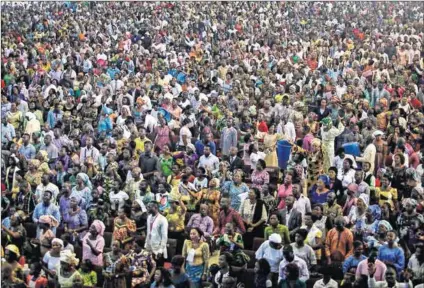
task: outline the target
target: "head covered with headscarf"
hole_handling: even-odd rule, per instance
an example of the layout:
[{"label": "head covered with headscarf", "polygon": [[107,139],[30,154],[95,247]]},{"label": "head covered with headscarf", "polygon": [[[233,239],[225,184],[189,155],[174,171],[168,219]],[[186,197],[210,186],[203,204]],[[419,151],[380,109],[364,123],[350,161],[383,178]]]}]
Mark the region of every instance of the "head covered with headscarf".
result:
[{"label": "head covered with headscarf", "polygon": [[57,244],[61,246],[62,250],[64,248],[64,244],[63,240],[62,240],[58,238],[54,238],[51,243],[53,246],[53,244]]},{"label": "head covered with headscarf", "polygon": [[329,126],[332,125],[332,119],[330,117],[326,117],[324,118],[319,122],[321,123],[325,126]]},{"label": "head covered with headscarf", "polygon": [[86,187],[89,187],[87,188],[92,189],[92,184],[90,180],[88,175],[84,173],[79,173],[78,172],[77,177],[80,177],[83,181]]},{"label": "head covered with headscarf", "polygon": [[76,254],[71,252],[70,250],[64,250],[60,252],[60,262],[63,262],[69,264],[69,265],[74,267],[78,265],[80,259],[76,258]]},{"label": "head covered with headscarf", "polygon": [[95,227],[98,234],[98,235],[103,236],[105,230],[105,226],[103,222],[99,220],[94,220],[92,224],[92,226],[94,226]]},{"label": "head covered with headscarf", "polygon": [[6,246],[5,251],[9,251],[14,253],[18,259],[20,257],[20,253],[19,249],[16,245],[12,244],[10,244]]},{"label": "head covered with headscarf", "polygon": [[44,215],[39,217],[39,223],[43,223],[47,224],[51,227],[58,227],[59,225],[59,224],[58,220],[54,217],[50,215]]},{"label": "head covered with headscarf", "polygon": [[328,186],[329,188],[330,183],[330,179],[328,175],[320,175],[318,178],[318,180],[322,180],[327,188]]}]

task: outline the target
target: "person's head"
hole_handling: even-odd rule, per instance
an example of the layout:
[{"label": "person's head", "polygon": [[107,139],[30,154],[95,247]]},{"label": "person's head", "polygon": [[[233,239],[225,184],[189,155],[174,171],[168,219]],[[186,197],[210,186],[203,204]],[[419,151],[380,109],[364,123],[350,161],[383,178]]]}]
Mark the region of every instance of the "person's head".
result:
[{"label": "person's head", "polygon": [[363,162],[363,163],[362,167],[364,172],[369,172],[371,168],[371,164],[368,162]]},{"label": "person's head", "polygon": [[386,173],[382,175],[381,181],[382,187],[386,188],[390,186],[391,180],[391,175],[387,173]]},{"label": "person's head", "polygon": [[220,201],[220,205],[221,209],[226,210],[230,207],[230,203],[231,203],[230,199],[227,197],[222,197]]},{"label": "person's head", "polygon": [[121,245],[119,241],[115,240],[112,243],[112,252],[114,252],[116,254],[120,252],[121,252]]},{"label": "person's head", "polygon": [[257,161],[256,170],[260,171],[264,171],[262,170],[266,169],[266,164],[264,160],[262,159],[260,159]]},{"label": "person's head", "polygon": [[424,261],[424,244],[422,243],[417,243],[415,246],[415,255],[417,259],[418,259],[420,263],[423,263]]},{"label": "person's head", "polygon": [[364,247],[362,242],[360,241],[354,241],[353,245],[354,251],[354,255],[357,257],[361,256],[364,250]]},{"label": "person's head", "polygon": [[225,233],[230,235],[234,234],[235,230],[234,224],[231,222],[230,222],[226,224],[225,227]]},{"label": "person's head", "polygon": [[202,229],[201,231],[200,228],[196,227],[195,228],[191,228],[190,231],[190,240],[197,243],[198,242],[199,242],[203,235]]},{"label": "person's head", "polygon": [[292,262],[294,258],[294,254],[293,247],[291,245],[287,245],[287,243],[283,248],[283,255],[286,260],[286,261],[291,262]]},{"label": "person's head", "polygon": [[397,236],[397,235],[396,231],[392,230],[390,231],[388,231],[387,236],[387,241],[389,245],[393,245],[395,243]]},{"label": "person's head", "polygon": [[30,135],[28,133],[24,133],[22,137],[23,144],[25,145],[25,146],[29,144],[30,140]]},{"label": "person's head", "polygon": [[303,246],[304,244],[304,242],[308,234],[308,231],[305,229],[300,229],[296,231],[295,236],[295,241],[298,246]]},{"label": "person's head", "polygon": [[304,217],[304,222],[307,227],[312,227],[313,223],[314,223],[313,218],[313,216],[311,212],[307,212],[307,214],[306,212],[304,216],[303,219]]},{"label": "person's head", "polygon": [[179,255],[175,255],[171,260],[172,269],[173,269],[175,274],[179,274],[181,273],[181,269],[184,265],[185,260],[183,256]]},{"label": "person's head", "polygon": [[199,208],[200,215],[203,217],[208,215],[209,208],[208,204],[204,203],[202,203]]},{"label": "person's head", "polygon": [[149,202],[147,206],[147,211],[148,209],[149,214],[154,215],[156,215],[158,213],[159,209],[159,205],[156,201],[153,201]]},{"label": "person's head", "polygon": [[70,201],[70,208],[75,209],[73,208],[77,208],[79,203],[79,198],[78,200],[77,196],[71,196]]},{"label": "person's head", "polygon": [[284,178],[284,184],[287,186],[289,186],[291,183],[292,185],[293,173],[289,172],[287,172]]},{"label": "person's head", "polygon": [[285,202],[287,207],[291,209],[293,207],[295,200],[294,196],[292,195],[290,195],[286,197]]},{"label": "person's head", "polygon": [[19,248],[15,245],[14,244],[10,244],[5,247],[5,258],[8,263],[12,263],[17,262],[20,256]]},{"label": "person's head", "polygon": [[293,195],[297,200],[301,195],[302,189],[300,184],[298,183],[296,183],[292,185],[292,191]]},{"label": "person's head", "polygon": [[350,158],[346,158],[345,160],[344,158],[343,165],[343,170],[346,171],[350,170],[352,168],[353,162]]},{"label": "person's head", "polygon": [[42,266],[40,262],[34,262],[30,264],[30,270],[29,275],[37,276],[41,274],[42,268]]},{"label": "person's head", "polygon": [[94,267],[93,263],[88,259],[85,259],[81,264],[81,270],[85,273],[89,273],[87,272],[93,271]]},{"label": "person's head", "polygon": [[237,156],[238,151],[237,147],[234,147],[234,146],[230,148],[230,156],[235,157],[233,156]]},{"label": "person's head", "polygon": [[255,264],[254,269],[255,274],[260,275],[268,276],[270,272],[271,272],[269,262],[264,258],[260,258],[262,259],[257,260]]},{"label": "person's head", "polygon": [[47,186],[50,182],[50,175],[46,173],[44,174],[43,175],[41,181],[44,186]]},{"label": "person's head", "polygon": [[258,188],[254,187],[253,187],[249,190],[248,197],[251,201],[255,201],[260,199],[261,195],[260,190]]},{"label": "person's head", "polygon": [[47,190],[48,191],[44,191],[43,198],[43,202],[45,206],[46,206],[50,205],[52,197],[53,197],[53,193],[51,191]]},{"label": "person's head", "polygon": [[269,220],[269,224],[274,227],[276,227],[280,222],[279,216],[277,212],[272,212],[271,214],[270,212]]},{"label": "person's head", "polygon": [[336,167],[330,167],[328,173],[329,178],[331,179],[335,179],[337,175],[338,171]]},{"label": "person's head", "polygon": [[211,150],[209,145],[205,145],[204,148],[204,154],[207,158],[211,153]]},{"label": "person's head", "polygon": [[396,281],[396,277],[397,273],[396,268],[393,264],[387,263],[386,264],[386,271],[385,278],[386,282],[391,286],[388,287],[394,287],[390,285],[393,285]]},{"label": "person's head", "polygon": [[125,220],[125,219],[130,217],[131,215],[131,206],[127,205],[126,205],[123,207],[118,209],[118,217],[123,220]]},{"label": "person's head", "polygon": [[142,251],[145,244],[144,240],[142,239],[144,238],[138,237],[140,238],[136,238],[133,245],[134,249],[134,252],[138,254]]},{"label": "person's head", "polygon": [[51,243],[51,252],[55,254],[59,254],[62,249],[64,248],[64,244],[62,240],[58,238],[54,238]]},{"label": "person's head", "polygon": [[145,150],[145,154],[146,152],[147,154],[151,152],[152,148],[152,143],[150,142],[146,142],[144,145]]},{"label": "person's head", "polygon": [[342,216],[338,216],[335,220],[335,228],[340,231],[343,231],[344,229],[345,224],[345,220]]},{"label": "person's head", "polygon": [[312,206],[312,215],[314,220],[314,218],[316,219],[320,219],[323,214],[323,206],[319,203],[317,203]]},{"label": "person's head", "polygon": [[218,264],[221,269],[229,267],[233,262],[233,257],[230,253],[226,252],[225,252],[220,255],[218,260]]},{"label": "person's head", "polygon": [[286,279],[290,281],[296,280],[299,278],[300,274],[299,268],[297,264],[293,263],[288,263],[286,267],[285,266],[285,271]]}]

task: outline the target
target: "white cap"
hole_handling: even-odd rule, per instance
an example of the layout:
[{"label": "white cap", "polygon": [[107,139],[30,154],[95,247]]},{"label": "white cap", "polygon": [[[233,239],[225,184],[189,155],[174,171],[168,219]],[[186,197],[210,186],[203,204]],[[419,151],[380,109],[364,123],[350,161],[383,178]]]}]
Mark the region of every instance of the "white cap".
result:
[{"label": "white cap", "polygon": [[269,240],[269,241],[277,244],[281,244],[282,243],[282,239],[280,235],[275,233],[274,233],[270,235]]}]

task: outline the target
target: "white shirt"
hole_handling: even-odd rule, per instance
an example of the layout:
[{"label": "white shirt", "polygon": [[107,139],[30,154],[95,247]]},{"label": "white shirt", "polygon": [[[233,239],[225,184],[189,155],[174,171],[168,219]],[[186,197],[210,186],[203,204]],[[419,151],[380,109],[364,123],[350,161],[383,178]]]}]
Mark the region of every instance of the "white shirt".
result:
[{"label": "white shirt", "polygon": [[327,284],[324,283],[324,279],[323,279],[316,281],[313,287],[314,288],[338,288],[338,284],[335,280],[331,279],[330,280]]},{"label": "white shirt", "polygon": [[59,193],[59,189],[58,188],[55,184],[51,183],[45,186],[41,183],[37,186],[35,193],[36,199],[37,199],[37,203],[40,203],[42,199],[43,195],[45,191],[50,191],[53,193],[52,198],[52,203],[56,203],[57,197]]},{"label": "white shirt", "polygon": [[296,199],[294,204],[293,207],[294,209],[295,207],[297,211],[301,212],[302,216],[302,220],[306,213],[312,212],[311,211],[311,204],[309,198],[305,197],[304,195],[300,195],[299,199]]},{"label": "white shirt", "polygon": [[310,278],[308,268],[306,262],[302,259],[295,255],[293,260],[292,262],[288,262],[285,258],[280,262],[279,269],[279,278],[278,282],[279,282],[286,279],[286,273],[285,275],[286,267],[289,263],[293,263],[297,265],[299,268],[299,280],[305,282]]},{"label": "white shirt", "polygon": [[164,258],[167,258],[167,252],[168,230],[168,222],[166,218],[162,215],[158,213],[156,216],[150,214],[147,219],[147,230],[145,248],[149,251],[156,255],[162,253]]},{"label": "white shirt", "polygon": [[[112,210],[117,210],[123,208],[125,204],[125,201],[129,199],[129,198],[128,194],[123,191],[119,191],[118,193],[110,193],[109,196]],[[115,206],[119,205],[118,206],[118,207]]]},{"label": "white shirt", "polygon": [[219,167],[219,161],[218,157],[217,157],[211,153],[210,155],[206,157],[207,156],[203,155],[200,157],[198,167],[202,167],[207,170],[210,169],[212,172],[212,174],[216,173],[218,171]]},{"label": "white shirt", "polygon": [[190,144],[191,142],[192,134],[190,130],[187,126],[183,126],[180,130],[179,136],[180,140],[178,144],[181,146],[185,146],[184,142],[183,141],[183,136],[186,135],[187,137],[187,144]]},{"label": "white shirt", "polygon": [[277,250],[270,247],[269,243],[269,239],[263,243],[261,245],[258,249],[255,254],[256,259],[258,260],[262,258],[265,258],[268,262],[270,266],[272,274],[273,273],[278,273],[279,269],[279,265],[280,263],[283,259],[283,251],[282,253],[283,248]]},{"label": "white shirt", "polygon": [[93,146],[90,147],[92,148],[88,148],[87,146],[82,148],[81,147],[80,156],[80,162],[83,163],[84,163],[87,157],[92,157],[94,162],[97,162],[98,158],[100,154],[99,150]]}]

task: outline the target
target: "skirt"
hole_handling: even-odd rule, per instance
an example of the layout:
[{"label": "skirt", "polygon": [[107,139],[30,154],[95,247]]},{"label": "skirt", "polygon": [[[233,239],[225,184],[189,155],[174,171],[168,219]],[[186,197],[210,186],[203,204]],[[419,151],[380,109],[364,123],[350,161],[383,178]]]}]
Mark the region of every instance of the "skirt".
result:
[{"label": "skirt", "polygon": [[187,263],[185,268],[188,276],[193,283],[199,283],[202,281],[201,278],[203,274],[204,268],[204,264],[195,266],[193,266]]}]

